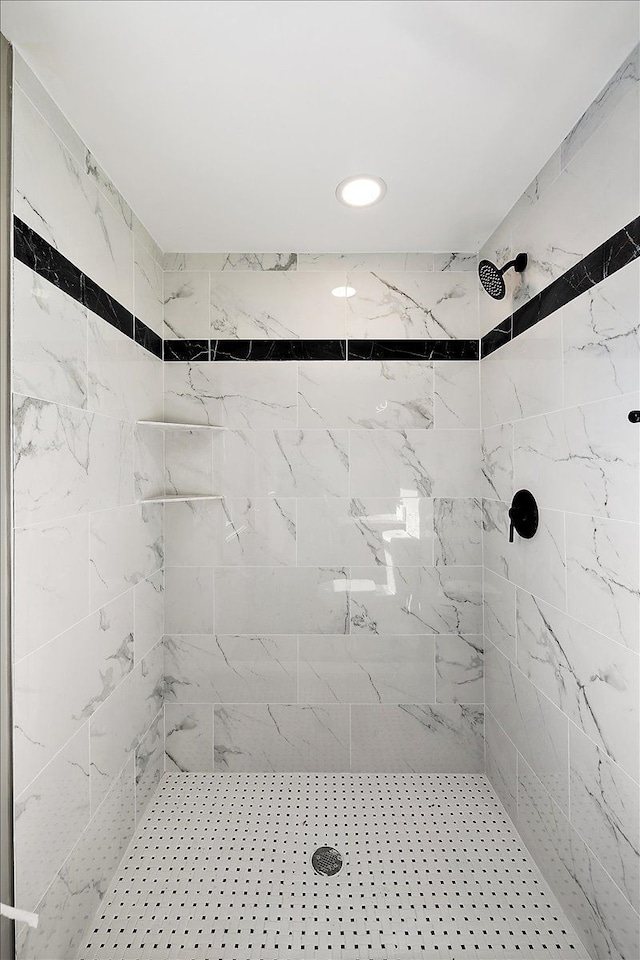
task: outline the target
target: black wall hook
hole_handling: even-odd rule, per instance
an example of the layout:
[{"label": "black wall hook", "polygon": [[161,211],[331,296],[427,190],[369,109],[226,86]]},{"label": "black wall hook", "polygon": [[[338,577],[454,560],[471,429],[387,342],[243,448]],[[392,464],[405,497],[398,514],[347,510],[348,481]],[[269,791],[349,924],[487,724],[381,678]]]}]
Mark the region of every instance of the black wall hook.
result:
[{"label": "black wall hook", "polygon": [[530,539],[535,535],[539,522],[539,515],[536,501],[529,490],[521,489],[514,495],[509,512],[510,523],[509,536],[509,543],[514,541],[514,528],[521,538]]}]

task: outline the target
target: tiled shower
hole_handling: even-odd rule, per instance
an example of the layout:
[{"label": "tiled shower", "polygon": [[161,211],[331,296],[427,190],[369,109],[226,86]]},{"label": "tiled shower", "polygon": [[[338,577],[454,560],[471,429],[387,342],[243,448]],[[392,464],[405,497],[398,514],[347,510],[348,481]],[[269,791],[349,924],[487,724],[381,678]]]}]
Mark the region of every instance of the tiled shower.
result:
[{"label": "tiled shower", "polygon": [[[640,428],[628,415],[640,407],[639,48],[635,48],[480,251],[397,253],[187,253],[162,251],[20,56],[14,62],[12,354],[14,543],[13,672],[16,907],[38,914],[38,927],[16,926],[20,960],[66,960],[73,957],[344,958],[348,960],[441,957],[637,960],[639,917]],[[314,892],[291,887],[297,917],[238,923],[235,941],[221,923],[202,937],[167,894],[165,923],[140,940],[129,897],[142,869],[175,883],[150,846],[176,858],[176,829],[218,859],[188,861],[194,888],[243,860],[248,836],[282,853],[282,837],[322,837],[344,849],[349,888],[336,880],[318,940],[300,941]],[[419,883],[444,883],[440,913],[460,896],[455,877],[467,857],[496,884],[527,883],[516,896],[536,905],[516,923],[462,910],[450,931],[419,919]],[[394,855],[379,837],[394,835],[403,874],[422,858],[446,879],[385,879],[403,886],[397,911],[376,885],[376,864]],[[383,929],[326,938],[363,875]],[[480,258],[505,263],[522,250],[529,254],[525,274],[506,273],[507,298],[492,301],[477,281]],[[534,539],[509,538],[509,505],[523,487],[536,497],[540,523]],[[257,904],[263,867],[252,864],[242,874]],[[155,894],[138,889],[140,917]],[[330,291],[347,285],[357,295],[335,299]],[[236,916],[228,886],[224,909]]]}]

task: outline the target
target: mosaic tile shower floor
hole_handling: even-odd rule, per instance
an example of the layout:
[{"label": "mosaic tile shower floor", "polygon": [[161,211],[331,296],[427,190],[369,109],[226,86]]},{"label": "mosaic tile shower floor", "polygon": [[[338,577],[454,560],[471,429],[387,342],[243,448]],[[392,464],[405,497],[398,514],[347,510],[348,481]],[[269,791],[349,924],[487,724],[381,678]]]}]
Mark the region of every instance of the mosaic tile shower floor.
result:
[{"label": "mosaic tile shower floor", "polygon": [[[103,904],[81,957],[85,960],[313,960],[403,960],[412,958],[468,960],[584,960],[588,956],[524,848],[485,777],[468,775],[169,774],[164,777]],[[312,853],[323,844],[338,848],[344,859],[343,869],[333,877],[316,876],[311,866]]]}]

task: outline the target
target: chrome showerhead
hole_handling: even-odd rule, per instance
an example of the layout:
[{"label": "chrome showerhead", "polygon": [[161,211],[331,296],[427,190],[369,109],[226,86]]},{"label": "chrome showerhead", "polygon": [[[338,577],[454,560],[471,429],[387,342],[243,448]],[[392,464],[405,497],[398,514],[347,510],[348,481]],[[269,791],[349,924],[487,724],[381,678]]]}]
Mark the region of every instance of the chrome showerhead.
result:
[{"label": "chrome showerhead", "polygon": [[517,257],[506,264],[500,269],[490,261],[486,260],[479,261],[478,269],[478,273],[481,284],[487,293],[494,299],[499,300],[503,299],[506,293],[506,287],[503,276],[506,271],[512,267],[519,273],[523,272],[527,264],[527,254],[521,252]]}]

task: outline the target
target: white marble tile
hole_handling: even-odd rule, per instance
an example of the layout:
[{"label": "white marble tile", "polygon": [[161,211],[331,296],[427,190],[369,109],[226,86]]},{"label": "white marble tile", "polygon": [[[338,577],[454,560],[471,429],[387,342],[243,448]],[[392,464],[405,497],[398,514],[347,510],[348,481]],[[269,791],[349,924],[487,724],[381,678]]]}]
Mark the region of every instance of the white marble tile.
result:
[{"label": "white marble tile", "polygon": [[518,807],[518,827],[526,844],[580,937],[592,956],[606,960],[626,960],[640,955],[637,914],[549,796],[542,784],[524,761],[519,760]]},{"label": "white marble tile", "polygon": [[189,271],[175,272],[165,271],[163,275],[164,335],[165,339],[208,339],[210,322],[209,313],[209,293],[210,287],[209,274],[205,272]]},{"label": "white marble tile", "polygon": [[165,571],[165,630],[169,633],[184,633],[189,634],[212,633],[214,628],[214,600],[213,571],[212,567],[190,566],[186,567],[166,566]]},{"label": "white marble tile", "polygon": [[168,702],[201,703],[291,703],[297,701],[297,636],[262,635],[250,636],[208,635],[165,636],[165,664],[166,698]]},{"label": "white marble tile", "polygon": [[640,394],[587,404],[541,417],[533,417],[515,424],[514,437],[515,487],[531,489],[540,506],[632,521],[638,521],[640,506],[640,463],[637,426],[628,421],[628,410],[640,404]]},{"label": "white marble tile", "polygon": [[339,430],[331,431],[313,429],[309,430],[278,430],[226,431],[223,436],[223,451],[218,451],[214,464],[214,488],[219,495],[235,497],[280,497],[348,496],[349,477],[348,432]]},{"label": "white marble tile", "polygon": [[431,633],[460,634],[480,634],[482,620],[482,567],[455,567],[352,568],[350,589],[351,609],[351,632],[394,635]]},{"label": "white marble tile", "polygon": [[482,461],[482,496],[488,499],[495,499],[510,503],[516,489],[514,485],[513,423],[502,423],[482,430],[482,447],[481,451]]},{"label": "white marble tile", "polygon": [[133,498],[133,442],[132,429],[129,424],[69,407],[30,398],[14,396],[14,499],[16,524],[23,525],[51,520],[131,502]]},{"label": "white marble tile", "polygon": [[138,824],[158,786],[164,772],[165,755],[164,748],[164,710],[161,709],[140,741],[135,750],[135,782],[136,824]]},{"label": "white marble tile", "polygon": [[591,849],[632,905],[638,904],[640,896],[640,787],[615,764],[610,761],[588,737],[571,725],[570,741],[571,822],[579,834],[588,840]]},{"label": "white marble tile", "polygon": [[441,703],[484,703],[484,661],[483,638],[478,635],[469,636],[441,635],[435,638],[436,702]]},{"label": "white marble tile", "polygon": [[210,495],[214,494],[213,467],[214,450],[217,457],[222,449],[223,439],[218,432],[203,430],[187,430],[179,429],[164,431],[164,464],[165,468],[164,491],[170,495],[180,495],[187,494]]},{"label": "white marble tile", "polygon": [[435,375],[434,394],[434,424],[437,429],[471,429],[480,427],[480,363],[472,361],[435,361],[434,366]]},{"label": "white marble tile", "polygon": [[354,430],[350,433],[351,482],[350,492],[352,497],[472,497],[478,495],[480,483],[480,431]]},{"label": "white marble tile", "polygon": [[133,594],[129,592],[84,620],[16,664],[14,717],[15,733],[15,790],[20,793],[56,753],[110,695],[133,667]]},{"label": "white marble tile", "polygon": [[478,260],[476,252],[452,252],[450,253],[435,253],[433,268],[434,272],[475,272],[477,268],[477,262]]},{"label": "white marble tile", "polygon": [[218,568],[215,572],[216,603],[215,624],[217,634],[314,634],[323,633],[332,634],[347,633],[349,629],[349,608],[346,571],[342,568],[257,568]]},{"label": "white marble tile", "polygon": [[529,258],[522,285],[516,293],[516,306],[527,301],[636,216],[640,202],[637,172],[639,161],[639,143],[637,133],[638,89],[636,85],[595,132],[536,203],[529,207],[514,225],[512,235],[513,246],[527,252]]},{"label": "white marble tile", "polygon": [[163,564],[163,519],[162,506],[155,504],[139,504],[92,514],[91,520],[91,603],[94,608],[107,602],[161,568]]},{"label": "white marble tile", "polygon": [[570,514],[566,514],[568,566],[567,575],[568,613],[632,650],[640,651],[639,525]]},{"label": "white marble tile", "polygon": [[88,177],[93,181],[100,191],[109,201],[130,230],[132,226],[133,216],[131,208],[124,199],[111,179],[90,151],[85,149],[84,169]]},{"label": "white marble tile", "polygon": [[93,811],[100,804],[109,791],[120,770],[130,757],[162,707],[163,697],[163,644],[158,644],[129,674],[92,716],[90,720],[91,801]]},{"label": "white marble tile", "polygon": [[16,903],[23,905],[23,909],[34,911],[39,901],[90,820],[89,773],[89,745],[88,726],[85,724],[43,771],[15,800],[14,817]]},{"label": "white marble tile", "polygon": [[134,314],[159,336],[163,336],[163,272],[161,266],[148,251],[143,243],[134,236]]},{"label": "white marble tile", "polygon": [[513,662],[516,663],[516,587],[508,580],[494,572],[485,566],[483,570],[484,580],[484,635],[506,656]]},{"label": "white marble tile", "polygon": [[85,308],[16,259],[13,262],[13,319],[12,340],[13,392],[85,409],[87,401],[87,313]]},{"label": "white marble tile", "polygon": [[490,426],[553,411],[562,407],[562,332],[560,315],[556,312],[482,360],[481,392],[482,426]]},{"label": "white marble tile", "polygon": [[331,290],[345,283],[343,272],[303,273],[294,271],[230,272],[210,273],[211,321],[210,335],[212,339],[344,339],[346,334],[346,300],[332,296]]},{"label": "white marble tile", "polygon": [[310,703],[402,703],[408,700],[430,702],[435,701],[434,672],[434,639],[431,635],[382,637],[376,636],[309,636],[299,638],[299,701]]},{"label": "white marble tile", "polygon": [[165,363],[165,415],[167,419],[179,422],[216,424],[239,429],[247,428],[258,429],[296,426],[297,408],[297,381],[296,364],[292,362],[270,361],[243,362],[217,361],[187,363],[175,362]]},{"label": "white marble tile", "polygon": [[93,511],[132,504],[135,492],[134,483],[134,465],[133,426],[130,422],[96,414],[89,418],[89,432],[88,465],[87,474],[89,499],[88,508]]},{"label": "white marble tile", "polygon": [[476,338],[478,333],[477,280],[472,273],[426,273],[412,272],[398,273],[385,270],[378,272],[348,272],[348,283],[356,289],[356,295],[346,300],[348,337],[359,339],[377,339],[430,338],[439,339]]},{"label": "white marble tile", "polygon": [[160,496],[166,494],[165,481],[165,439],[163,431],[154,427],[136,424],[134,428],[133,440],[134,444],[134,495],[136,499],[141,499]]},{"label": "white marble tile", "polygon": [[168,772],[213,772],[213,707],[210,703],[196,704],[166,703],[165,708],[165,764]]},{"label": "white marble tile", "polygon": [[508,505],[499,501],[483,500],[483,546],[485,567],[563,610],[566,605],[566,579],[564,515],[555,510],[539,509],[539,526],[534,538],[524,539],[514,532],[514,541],[509,543],[509,528]]},{"label": "white marble tile", "polygon": [[379,705],[354,705],[351,709],[351,727],[352,733],[351,766],[352,772],[445,773],[480,773],[484,767],[483,732],[483,708],[478,705],[444,704],[413,704]]},{"label": "white marble tile", "polygon": [[234,498],[214,501],[199,501],[166,504],[165,515],[166,558],[171,565],[230,566],[275,566],[296,564],[296,501],[292,499],[243,499]]},{"label": "white marble tile", "polygon": [[14,213],[129,310],[133,307],[132,235],[120,212],[115,209],[67,150],[20,90],[16,88],[14,100]]},{"label": "white marble tile", "polygon": [[298,253],[298,271],[357,270],[424,271],[429,272],[433,270],[434,254],[429,252],[383,252],[377,253],[373,252],[359,253]]},{"label": "white marble tile", "polygon": [[403,499],[350,499],[326,497],[297,500],[297,561],[299,565],[431,565],[433,561],[433,500],[411,497]]},{"label": "white marble tile", "polygon": [[450,564],[467,565],[482,565],[482,517],[480,500],[470,498],[440,498],[433,500],[434,524],[434,561],[436,565]]},{"label": "white marble tile", "polygon": [[147,578],[138,582],[134,589],[135,617],[134,642],[134,660],[136,664],[160,641],[164,633],[164,614],[165,598],[163,569]]},{"label": "white marble tile", "polygon": [[89,507],[89,438],[92,415],[73,408],[26,397],[14,396],[13,415],[14,475],[14,499],[15,521],[19,526],[84,513]]},{"label": "white marble tile", "polygon": [[227,271],[275,271],[296,270],[298,258],[297,253],[265,253],[247,252],[243,253],[203,252],[189,252],[185,253],[165,253],[164,258],[164,269],[168,271],[199,270],[216,272]]},{"label": "white marble tile", "polygon": [[569,797],[568,770],[568,720],[519,670],[489,642],[485,651],[485,681],[486,705],[522,755],[533,768],[557,803],[567,812]]},{"label": "white marble tile", "polygon": [[488,778],[513,822],[517,824],[517,751],[514,745],[497,722],[490,710],[485,708],[485,739],[486,771]]},{"label": "white marble tile", "polygon": [[[523,215],[528,208],[539,201],[560,174],[561,170],[561,148],[557,148],[539,171],[511,209],[506,219],[510,229]],[[518,286],[521,285],[516,281]]]},{"label": "white marble tile", "polygon": [[524,674],[567,715],[631,775],[638,779],[640,735],[638,659],[637,654],[612,641],[529,594],[518,590],[517,606],[518,665]]},{"label": "white marble tile", "polygon": [[89,611],[89,516],[79,516],[16,530],[14,536],[14,656],[17,661],[85,617]]},{"label": "white marble tile", "polygon": [[73,958],[84,942],[84,935],[109,887],[112,879],[135,829],[135,807],[133,759],[131,759],[115,782],[104,802],[93,814],[92,820],[38,906],[39,923],[37,929],[28,928],[20,947],[20,960],[39,960],[43,957],[52,958]]},{"label": "white marble tile", "polygon": [[143,245],[145,249],[149,252],[157,263],[162,266],[164,254],[146,227],[139,219],[134,211],[132,211],[132,231],[134,238],[134,243],[136,241]]},{"label": "white marble tile", "polygon": [[564,394],[566,407],[637,391],[640,385],[640,333],[638,322],[640,303],[640,261],[636,260],[603,281],[565,306],[562,311],[564,368]]},{"label": "white marble tile", "polygon": [[349,770],[349,706],[341,704],[319,705],[243,704],[216,707],[214,718],[214,768],[216,772],[266,771],[299,772],[315,771],[320,772],[345,771]]},{"label": "white marble tile", "polygon": [[298,363],[299,427],[428,428],[433,425],[433,364],[429,361],[322,361],[307,361]]},{"label": "white marble tile", "polygon": [[162,364],[144,348],[96,315],[88,312],[88,379],[89,385],[88,408],[94,412],[123,419],[162,419]]},{"label": "white marble tile", "polygon": [[566,166],[604,121],[615,109],[622,99],[638,85],[640,71],[639,62],[639,49],[637,45],[632,51],[600,93],[583,114],[563,141],[561,147],[562,166]]}]

